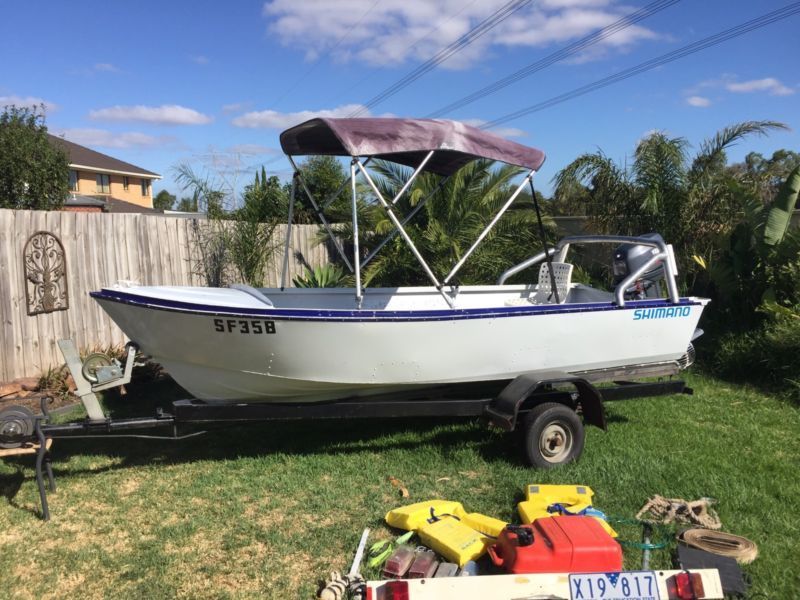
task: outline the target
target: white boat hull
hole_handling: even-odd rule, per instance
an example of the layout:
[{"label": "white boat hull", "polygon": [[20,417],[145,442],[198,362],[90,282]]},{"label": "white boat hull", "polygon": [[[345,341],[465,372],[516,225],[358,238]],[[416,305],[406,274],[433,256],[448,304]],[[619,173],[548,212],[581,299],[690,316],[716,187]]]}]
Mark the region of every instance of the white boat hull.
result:
[{"label": "white boat hull", "polygon": [[360,309],[346,308],[353,292],[309,290],[261,290],[276,303],[272,308],[243,292],[233,289],[136,287],[123,290],[107,289],[93,294],[102,307],[140,349],[166,368],[176,381],[197,398],[246,401],[316,401],[387,392],[407,387],[510,379],[525,371],[549,369],[577,372],[679,360],[685,353],[707,300],[685,297],[678,306],[659,300],[628,302],[623,309],[607,302],[533,306],[525,300],[531,293],[530,286],[488,286],[462,289],[456,309],[443,309],[437,292],[428,288],[402,288],[395,290],[370,290]]}]

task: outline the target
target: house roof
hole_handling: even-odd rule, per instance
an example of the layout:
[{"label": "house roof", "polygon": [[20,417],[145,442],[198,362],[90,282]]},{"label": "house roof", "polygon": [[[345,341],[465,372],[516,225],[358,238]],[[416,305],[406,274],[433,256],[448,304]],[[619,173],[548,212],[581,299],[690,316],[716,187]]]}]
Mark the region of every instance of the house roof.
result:
[{"label": "house roof", "polygon": [[64,206],[71,207],[97,207],[104,208],[106,203],[102,197],[90,196],[76,194],[72,194],[64,201]]},{"label": "house roof", "polygon": [[153,214],[163,214],[162,210],[146,207],[112,197],[106,197],[106,211],[112,213],[130,213]]},{"label": "house roof", "polygon": [[71,194],[64,203],[65,207],[84,207],[88,206],[95,207],[100,207],[104,212],[117,213],[163,214],[162,210],[146,207],[108,196],[91,196],[76,194]]},{"label": "house roof", "polygon": [[118,159],[48,133],[51,143],[65,151],[69,158],[70,166],[77,169],[83,169],[127,175],[160,179],[160,175]]}]

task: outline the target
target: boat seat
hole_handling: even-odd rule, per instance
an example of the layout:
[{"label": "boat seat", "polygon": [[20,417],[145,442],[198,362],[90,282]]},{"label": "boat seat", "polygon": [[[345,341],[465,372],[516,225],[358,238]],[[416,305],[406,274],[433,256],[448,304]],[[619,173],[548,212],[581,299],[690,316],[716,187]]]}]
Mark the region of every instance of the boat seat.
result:
[{"label": "boat seat", "polygon": [[273,302],[270,299],[257,289],[251,286],[244,284],[236,283],[238,284],[232,284],[228,287],[241,291],[257,299],[266,305],[270,307],[274,306]]},{"label": "boat seat", "polygon": [[[546,262],[540,266],[538,283],[535,294],[531,299],[532,304],[549,304],[556,303],[556,297],[553,291],[549,268]],[[573,270],[573,265],[569,263],[553,262],[551,264],[558,294],[558,303],[565,303],[571,284],[571,277]]]}]

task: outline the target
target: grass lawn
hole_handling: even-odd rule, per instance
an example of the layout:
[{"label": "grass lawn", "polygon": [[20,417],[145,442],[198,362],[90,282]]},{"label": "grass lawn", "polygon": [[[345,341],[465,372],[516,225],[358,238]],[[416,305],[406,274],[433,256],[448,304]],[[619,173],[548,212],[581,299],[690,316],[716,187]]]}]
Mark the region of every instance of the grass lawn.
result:
[{"label": "grass lawn", "polygon": [[[394,535],[381,522],[386,511],[401,504],[438,497],[461,501],[467,509],[514,521],[525,483],[582,483],[594,488],[596,505],[610,514],[631,518],[651,494],[693,499],[708,495],[717,499],[724,530],[749,537],[758,543],[761,556],[745,570],[752,580],[751,597],[800,598],[798,571],[800,472],[800,410],[769,396],[700,376],[691,376],[696,395],[608,403],[609,433],[589,427],[584,455],[577,464],[543,473],[524,467],[512,437],[486,430],[477,422],[389,420],[355,422],[269,424],[228,429],[181,442],[130,440],[56,440],[53,452],[58,491],[49,497],[53,520],[46,524],[37,518],[38,500],[30,456],[0,463],[0,576],[4,596],[18,598],[75,597],[236,597],[313,598],[319,580],[331,569],[347,569],[363,527],[373,529],[372,539]],[[397,477],[410,490],[411,499],[401,500],[387,478]],[[638,550],[626,550],[626,567],[635,569],[641,561]],[[658,550],[653,557],[653,567],[669,567],[668,552]],[[134,392],[115,406],[118,411],[137,406]],[[623,536],[639,538],[639,531],[621,529]],[[176,390],[158,389],[164,399]]]}]

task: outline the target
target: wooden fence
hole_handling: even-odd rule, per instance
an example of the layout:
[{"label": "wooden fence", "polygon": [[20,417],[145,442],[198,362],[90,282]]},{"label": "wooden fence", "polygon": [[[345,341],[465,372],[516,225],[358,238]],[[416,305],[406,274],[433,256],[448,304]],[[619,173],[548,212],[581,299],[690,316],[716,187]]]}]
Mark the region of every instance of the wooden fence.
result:
[{"label": "wooden fence", "polygon": [[[0,209],[0,382],[23,376],[36,376],[50,367],[62,364],[62,358],[56,344],[57,339],[72,338],[82,350],[125,344],[124,335],[89,296],[89,292],[122,280],[136,281],[144,285],[205,285],[205,278],[199,274],[196,228],[204,226],[204,221],[173,216],[35,211],[15,211]],[[26,243],[33,234],[40,231],[50,232],[62,242],[66,259],[66,279],[69,309],[29,316],[26,289],[27,284],[23,256]],[[290,278],[302,272],[303,266],[295,254],[301,253],[307,264],[315,266],[327,263],[331,257],[326,246],[314,243],[318,228],[313,225],[297,225],[294,230],[289,272]],[[583,233],[587,225],[585,217],[558,217],[556,223],[565,235]],[[276,286],[279,281],[283,254],[281,245],[266,270],[267,285]],[[274,234],[282,240],[286,226],[279,226]],[[793,224],[800,225],[800,210],[794,214]]]},{"label": "wooden fence", "polygon": [[[197,228],[205,226],[205,221],[174,216],[37,211],[16,211],[0,209],[0,382],[24,376],[37,376],[47,369],[64,363],[55,341],[70,337],[83,349],[125,344],[125,336],[89,296],[89,292],[124,279],[147,285],[206,285],[199,268],[197,246]],[[33,234],[42,230],[58,238],[64,247],[68,309],[29,315],[24,257],[26,243]],[[304,267],[295,255],[298,251],[310,266],[325,264],[330,258],[326,246],[314,243],[318,228],[313,225],[296,225],[294,231],[289,271],[290,277],[302,273]],[[267,285],[274,286],[279,282],[283,253],[282,244],[266,269]],[[277,228],[275,235],[283,239],[286,225]]]}]

